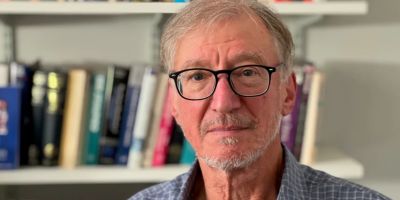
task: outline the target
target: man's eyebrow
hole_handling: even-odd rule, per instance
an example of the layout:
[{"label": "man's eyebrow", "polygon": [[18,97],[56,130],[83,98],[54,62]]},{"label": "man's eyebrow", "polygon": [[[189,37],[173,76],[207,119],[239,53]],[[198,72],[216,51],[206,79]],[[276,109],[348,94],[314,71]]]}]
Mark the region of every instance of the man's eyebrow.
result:
[{"label": "man's eyebrow", "polygon": [[201,67],[210,67],[210,63],[208,61],[199,59],[191,59],[186,61],[180,66],[184,68],[187,69],[185,68]]},{"label": "man's eyebrow", "polygon": [[229,61],[230,64],[235,65],[238,63],[244,62],[248,61],[253,62],[256,64],[261,64],[265,63],[265,60],[258,54],[254,52],[243,52],[236,55],[231,59]]}]

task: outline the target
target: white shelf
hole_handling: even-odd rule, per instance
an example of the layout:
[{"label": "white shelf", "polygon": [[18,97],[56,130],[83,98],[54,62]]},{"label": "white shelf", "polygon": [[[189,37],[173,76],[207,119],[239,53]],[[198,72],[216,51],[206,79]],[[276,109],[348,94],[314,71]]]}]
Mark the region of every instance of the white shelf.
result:
[{"label": "white shelf", "polygon": [[[38,14],[43,15],[113,15],[134,14],[157,13],[174,13],[186,5],[186,3],[173,3],[151,2],[145,3],[123,2],[28,2],[0,1],[0,15],[34,15]],[[277,11],[283,15],[355,15],[366,14],[368,10],[368,4],[364,1],[355,1],[351,2],[327,2],[305,3],[300,2],[282,3],[273,3],[272,5]]]},{"label": "white shelf", "polygon": [[178,175],[183,173],[189,170],[190,166],[183,166],[177,165],[175,166],[171,166],[159,168],[137,169],[129,169],[123,166],[103,166],[83,167],[79,167],[75,169],[64,169],[57,167],[49,167],[51,168],[40,167],[24,168],[13,170],[0,171],[0,185],[19,184],[58,184],[81,183],[145,183],[160,182],[168,180],[171,180]]},{"label": "white shelf", "polygon": [[351,157],[345,154],[337,149],[329,147],[322,148],[318,148],[316,158],[316,162],[310,165],[315,169],[323,171],[335,176],[347,179],[361,179],[364,175],[364,168],[362,164],[358,161]]},{"label": "white shelf", "polygon": [[[171,180],[178,175],[183,173],[189,170],[190,166],[169,166],[160,168],[140,169],[130,169],[120,166],[97,166],[95,167],[81,167],[71,170],[56,168],[45,168],[41,167],[33,168],[25,168],[14,170],[6,170],[0,171],[0,185],[21,184],[58,184],[81,183],[146,183],[159,182]],[[362,177],[364,173],[363,166],[357,161],[334,149],[322,149],[318,155],[317,161],[312,167],[342,178],[351,179],[357,179]]]}]

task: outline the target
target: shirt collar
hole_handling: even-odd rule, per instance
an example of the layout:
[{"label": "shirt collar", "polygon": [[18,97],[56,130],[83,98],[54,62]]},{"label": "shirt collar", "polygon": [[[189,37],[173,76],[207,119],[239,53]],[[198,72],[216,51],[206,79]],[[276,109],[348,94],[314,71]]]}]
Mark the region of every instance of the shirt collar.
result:
[{"label": "shirt collar", "polygon": [[[296,199],[301,200],[306,199],[307,195],[307,190],[305,182],[306,178],[300,165],[290,151],[283,145],[282,146],[283,150],[283,154],[285,163],[284,164],[284,168],[277,200],[289,199],[296,195]],[[195,182],[197,178],[201,172],[198,160],[196,160],[187,174],[187,181],[181,187],[179,198],[184,200],[186,199],[190,199],[190,195],[194,190]]]}]

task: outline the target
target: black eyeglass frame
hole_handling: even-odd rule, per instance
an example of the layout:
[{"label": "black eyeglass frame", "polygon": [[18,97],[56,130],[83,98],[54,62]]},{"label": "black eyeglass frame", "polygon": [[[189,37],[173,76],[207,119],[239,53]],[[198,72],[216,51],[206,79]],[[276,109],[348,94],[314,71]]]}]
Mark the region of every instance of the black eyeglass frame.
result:
[{"label": "black eyeglass frame", "polygon": [[[219,80],[218,75],[221,74],[227,74],[228,76],[228,82],[230,86],[230,87],[235,94],[242,97],[255,97],[260,96],[268,92],[268,91],[270,87],[272,74],[278,70],[276,69],[282,65],[283,64],[280,64],[274,67],[269,66],[252,64],[253,65],[244,65],[238,66],[234,68],[225,70],[220,70],[214,71],[209,69],[203,68],[190,68],[175,72],[173,72],[169,73],[169,78],[173,79],[177,90],[180,96],[185,99],[193,101],[206,99],[212,96],[215,92]],[[197,99],[193,99],[184,97],[180,91],[179,89],[178,82],[178,78],[181,73],[191,70],[203,70],[211,72],[214,76],[216,81],[214,85],[213,91],[211,92],[209,96],[203,98]],[[238,69],[246,67],[259,67],[263,68],[267,71],[269,76],[268,85],[264,92],[254,95],[244,95],[240,94],[236,91],[233,82],[232,84],[231,76],[232,72]]]}]

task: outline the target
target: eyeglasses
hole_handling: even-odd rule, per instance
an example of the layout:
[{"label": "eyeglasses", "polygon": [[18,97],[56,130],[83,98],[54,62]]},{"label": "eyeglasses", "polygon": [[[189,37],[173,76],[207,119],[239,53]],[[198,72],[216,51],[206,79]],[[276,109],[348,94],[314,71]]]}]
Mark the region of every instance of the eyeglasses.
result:
[{"label": "eyeglasses", "polygon": [[209,69],[199,68],[192,68],[170,73],[168,76],[174,80],[177,90],[181,97],[188,100],[203,100],[213,95],[216,89],[219,79],[217,74],[227,74],[229,84],[234,93],[240,96],[247,97],[253,97],[263,95],[268,91],[270,84],[272,75],[280,65],[274,67],[259,65],[243,65],[245,66],[240,66],[227,70],[220,70],[214,71]]}]

